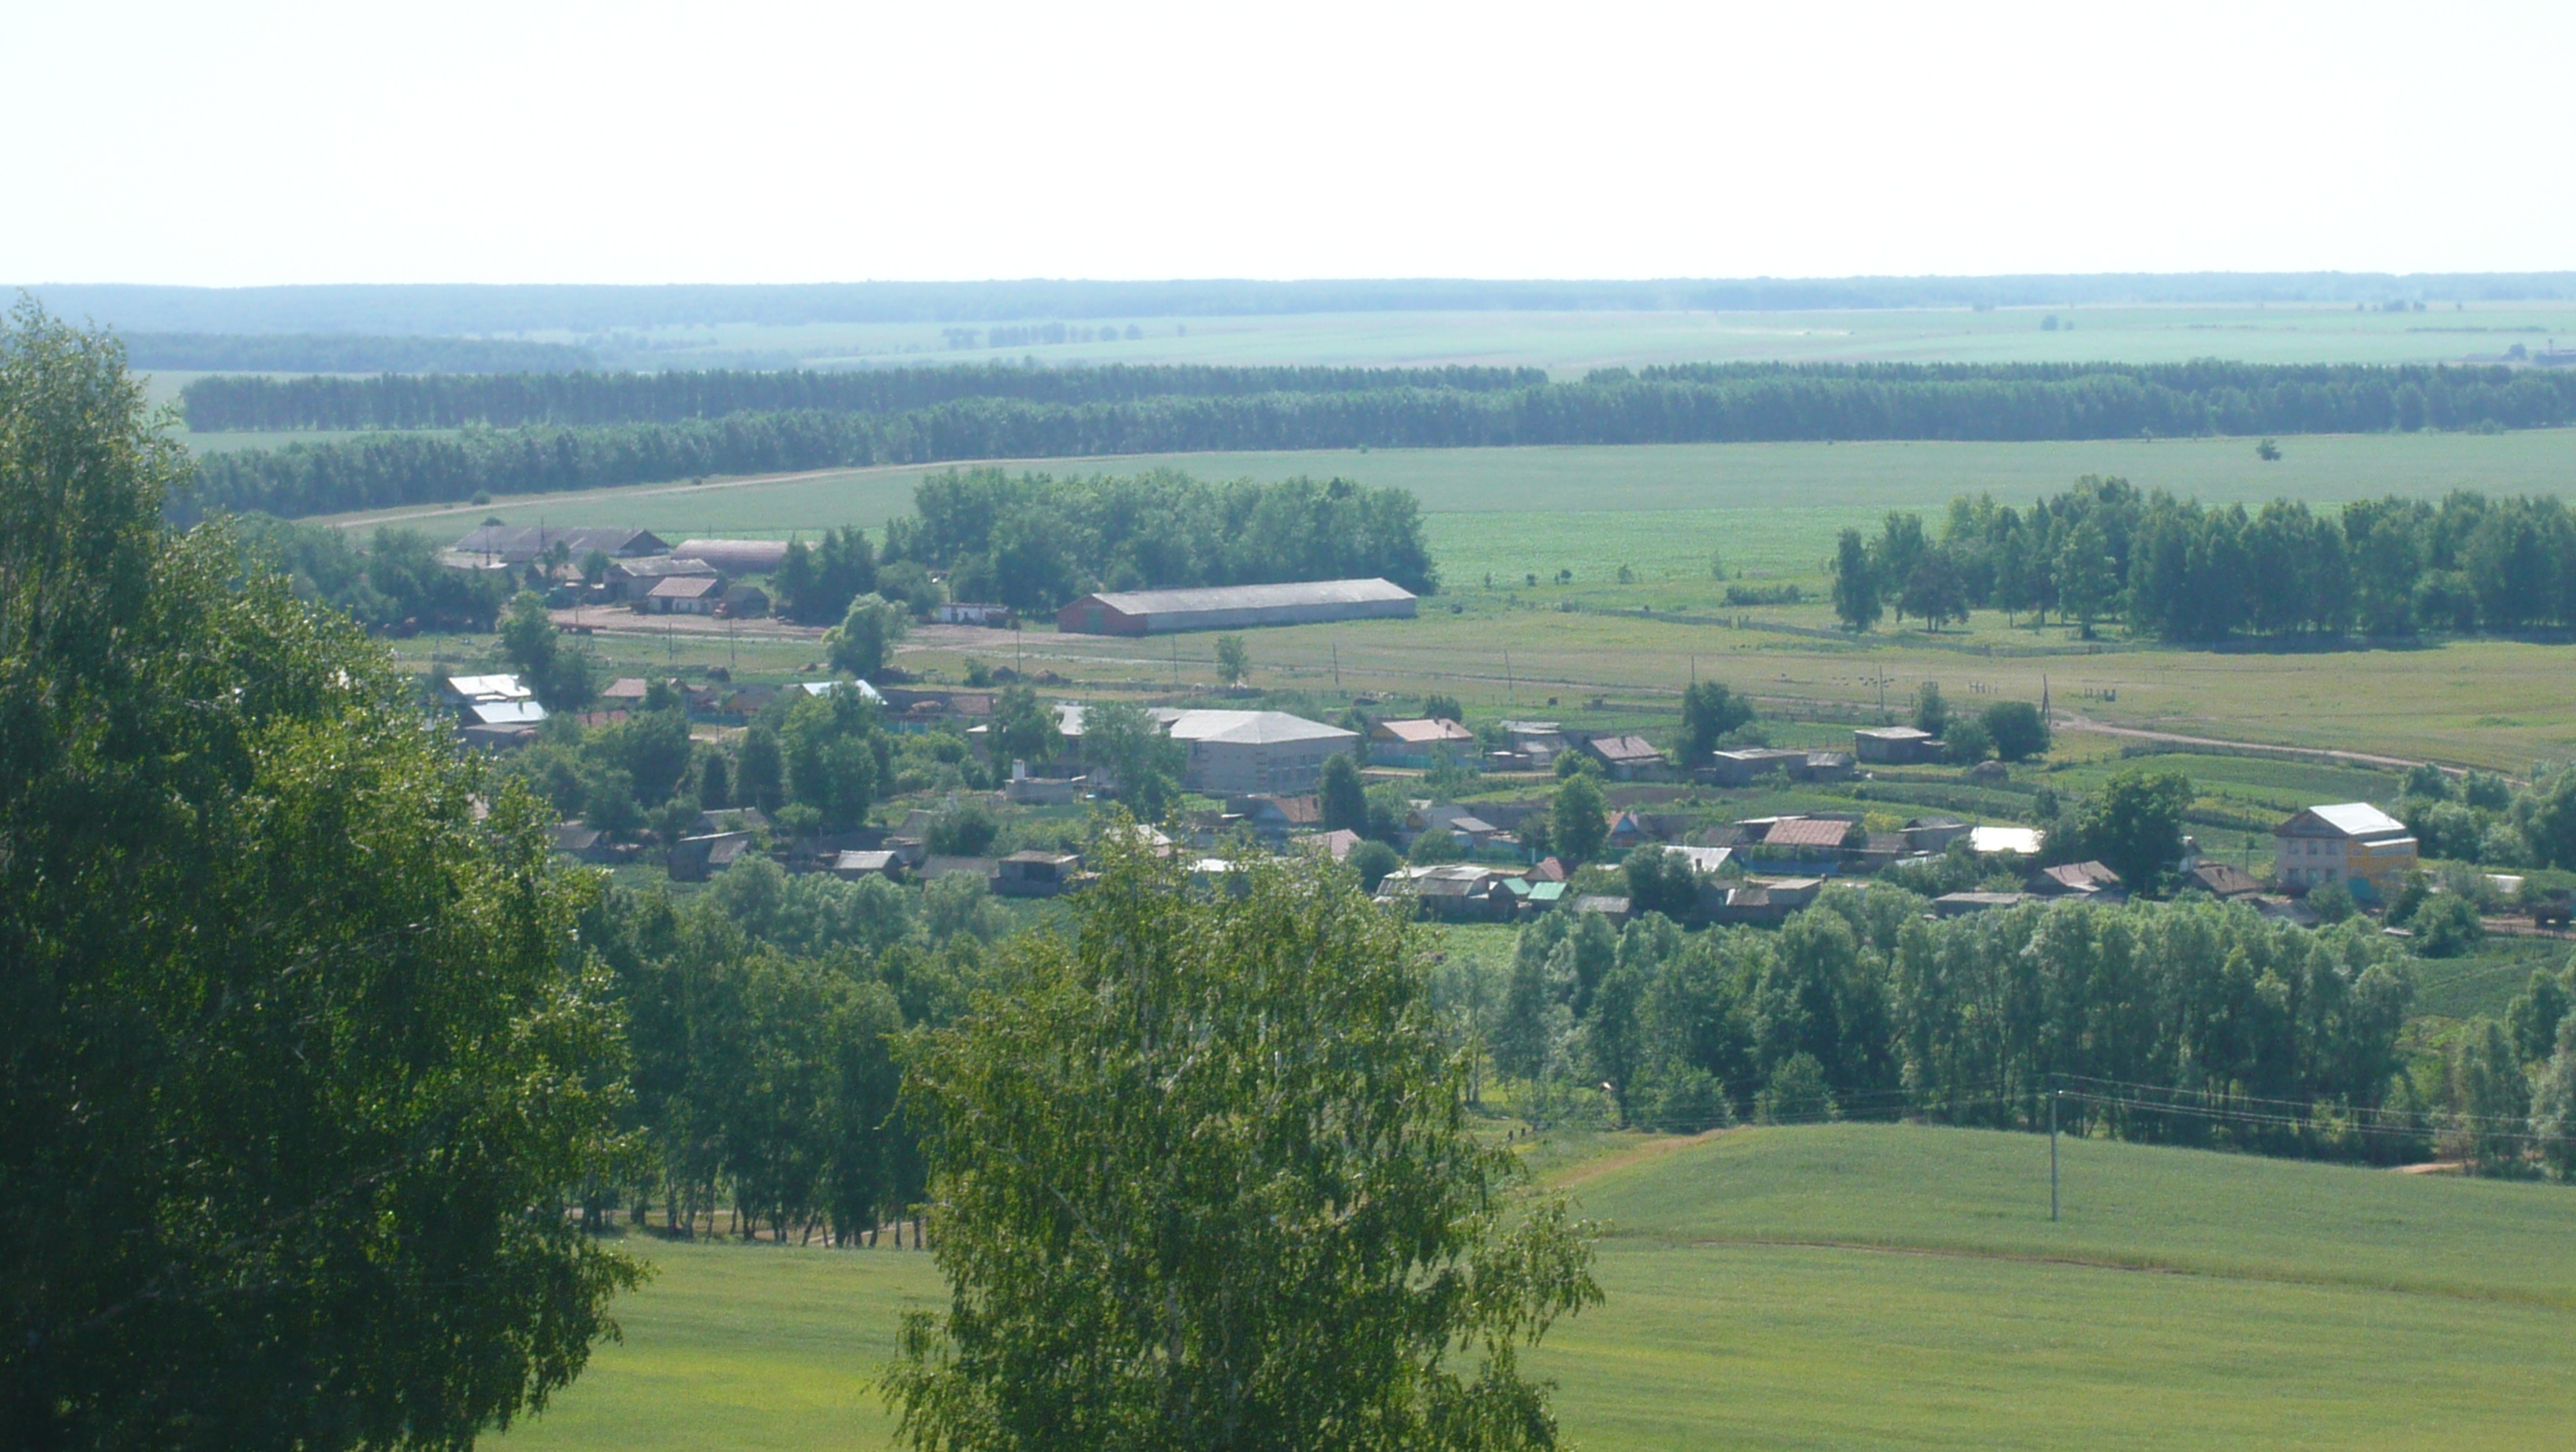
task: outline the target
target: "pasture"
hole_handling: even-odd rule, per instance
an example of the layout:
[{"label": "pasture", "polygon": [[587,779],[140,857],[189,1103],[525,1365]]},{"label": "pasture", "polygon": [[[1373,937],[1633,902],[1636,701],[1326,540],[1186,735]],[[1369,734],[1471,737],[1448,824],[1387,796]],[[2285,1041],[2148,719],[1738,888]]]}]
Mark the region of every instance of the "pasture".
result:
[{"label": "pasture", "polygon": [[[1615,1136],[1552,1173],[1606,1229],[1598,1268],[1608,1303],[1560,1327],[1532,1361],[1558,1384],[1555,1403],[1568,1440],[1593,1450],[1728,1447],[2520,1447],[2556,1442],[2576,1409],[2576,1195],[2558,1187],[2458,1180],[2070,1139],[2064,1143],[2064,1221],[2047,1221],[2047,1141],[2037,1136],[1895,1126],[1738,1130],[1697,1142]],[[646,1243],[659,1277],[621,1305],[626,1343],[601,1347],[583,1380],[495,1446],[648,1452],[655,1447],[863,1448],[887,1445],[889,1425],[871,1387],[903,1310],[934,1305],[941,1291],[927,1255],[888,1249],[849,1252]]]}]

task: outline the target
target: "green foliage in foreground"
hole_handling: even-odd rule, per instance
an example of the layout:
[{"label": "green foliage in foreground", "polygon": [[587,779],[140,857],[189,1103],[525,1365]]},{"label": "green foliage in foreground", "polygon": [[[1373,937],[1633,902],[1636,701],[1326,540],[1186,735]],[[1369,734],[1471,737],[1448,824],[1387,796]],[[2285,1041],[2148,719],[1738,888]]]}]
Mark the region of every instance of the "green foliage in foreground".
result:
[{"label": "green foliage in foreground", "polygon": [[[2556,1187],[2467,1181],[2072,1139],[2063,1144],[2066,1219],[2047,1222],[2047,1144],[2036,1136],[1869,1125],[1735,1131],[1701,1145],[1593,1175],[1578,1164],[1572,1191],[1613,1229],[1597,1261],[1608,1301],[1559,1329],[1529,1363],[1559,1384],[1554,1400],[1568,1441],[1605,1452],[1705,1447],[2027,1448],[2523,1447],[2553,1445],[2576,1410],[2576,1196]],[[510,1450],[879,1447],[888,1433],[868,1382],[892,1351],[899,1314],[941,1294],[926,1255],[653,1246],[659,1279],[629,1302],[626,1338],[548,1412],[496,1444]],[[1610,1145],[1652,1148],[1673,1142],[1614,1137]]]},{"label": "green foliage in foreground", "polygon": [[505,789],[423,723],[388,658],[339,616],[306,610],[274,575],[250,577],[226,532],[167,533],[161,510],[186,461],[141,419],[141,396],[112,343],[62,328],[27,306],[0,333],[0,1105],[0,1445],[16,1448],[464,1448],[573,1379],[636,1266],[581,1234],[564,1213],[563,1193],[614,1166],[619,1044],[605,979],[573,931],[589,887],[550,865],[549,820],[529,793]]},{"label": "green foliage in foreground", "polygon": [[1193,890],[1184,864],[1141,845],[1122,817],[1090,849],[1101,880],[1073,901],[1074,934],[1021,936],[1004,948],[1006,991],[977,995],[970,1017],[917,1043],[905,1093],[928,1129],[935,1256],[954,1286],[947,1315],[913,1318],[890,1387],[913,1445],[927,1449],[1537,1449],[1557,1445],[1543,1389],[1516,1373],[1517,1351],[1596,1297],[1585,1238],[1557,1201],[1516,1196],[1513,1158],[1470,1132],[1465,1059],[1444,1049],[1414,929],[1373,906],[1336,867],[1272,859],[1246,865],[1226,887]]}]

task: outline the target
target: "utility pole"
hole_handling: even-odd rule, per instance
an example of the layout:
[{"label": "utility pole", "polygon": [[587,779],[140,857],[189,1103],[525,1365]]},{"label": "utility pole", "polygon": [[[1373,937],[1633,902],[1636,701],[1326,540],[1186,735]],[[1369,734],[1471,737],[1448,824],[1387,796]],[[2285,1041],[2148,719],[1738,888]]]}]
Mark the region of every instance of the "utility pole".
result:
[{"label": "utility pole", "polygon": [[1516,705],[1516,698],[1508,650],[1504,650],[1506,673],[1507,697],[1507,705]]},{"label": "utility pole", "polygon": [[1332,643],[1332,664],[1334,684],[1337,693],[1341,687],[1341,680],[1338,667],[1338,646],[1337,640]]},{"label": "utility pole", "polygon": [[2063,1092],[2053,1090],[2050,1096],[2050,1120],[2051,1222],[2055,1223],[2060,1219],[2059,1162],[2059,1104]]}]

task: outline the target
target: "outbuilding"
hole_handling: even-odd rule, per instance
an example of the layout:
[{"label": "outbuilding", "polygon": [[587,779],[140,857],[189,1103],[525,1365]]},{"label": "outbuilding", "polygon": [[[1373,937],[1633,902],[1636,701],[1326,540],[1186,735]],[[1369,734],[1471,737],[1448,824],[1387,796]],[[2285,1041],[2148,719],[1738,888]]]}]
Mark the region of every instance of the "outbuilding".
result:
[{"label": "outbuilding", "polygon": [[1083,596],[1060,609],[1057,624],[1062,632],[1129,636],[1383,618],[1414,618],[1417,596],[1382,578],[1296,583],[1097,593]]}]

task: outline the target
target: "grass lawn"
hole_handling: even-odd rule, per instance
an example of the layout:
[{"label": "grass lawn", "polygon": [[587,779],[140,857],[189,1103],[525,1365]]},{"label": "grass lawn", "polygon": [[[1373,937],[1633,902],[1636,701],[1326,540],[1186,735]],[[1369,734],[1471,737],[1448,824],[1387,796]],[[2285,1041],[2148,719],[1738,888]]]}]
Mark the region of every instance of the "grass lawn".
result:
[{"label": "grass lawn", "polygon": [[[1598,1268],[1609,1302],[1560,1328],[1536,1356],[1570,1440],[1594,1450],[1729,1447],[2523,1447],[2558,1444],[2576,1403],[2576,1193],[2560,1187],[2476,1182],[2108,1143],[2064,1142],[2064,1221],[2047,1222],[2046,1140],[2024,1134],[1852,1125],[1734,1132],[1699,1142],[1604,1136],[1558,1175],[1607,1231]],[[838,1252],[658,1244],[643,1247],[661,1274],[620,1308],[627,1332],[551,1410],[494,1445],[645,1452],[662,1447],[836,1448],[885,1446],[887,1423],[871,1389],[902,1311],[938,1297],[929,1257],[891,1250]]]}]

